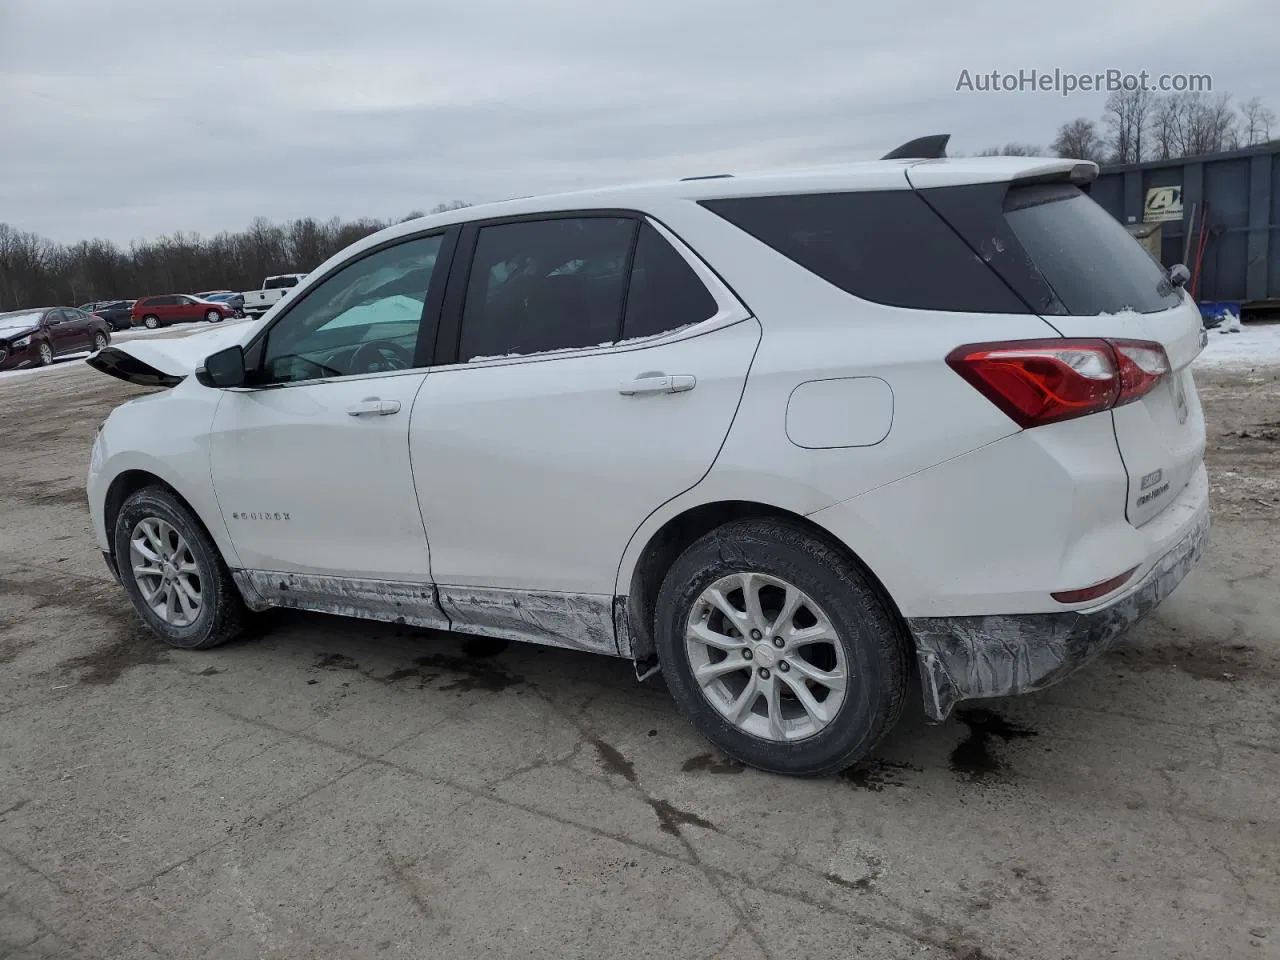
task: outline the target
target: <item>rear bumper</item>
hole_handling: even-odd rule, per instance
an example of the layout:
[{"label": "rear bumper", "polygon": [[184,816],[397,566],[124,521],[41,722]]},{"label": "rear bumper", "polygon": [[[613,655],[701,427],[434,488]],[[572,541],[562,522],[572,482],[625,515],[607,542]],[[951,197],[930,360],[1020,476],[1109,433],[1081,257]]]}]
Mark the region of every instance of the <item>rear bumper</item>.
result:
[{"label": "rear bumper", "polygon": [[1190,512],[1175,543],[1165,551],[1138,583],[1106,605],[1089,609],[1037,614],[912,618],[907,621],[915,641],[923,688],[925,712],[932,721],[944,721],[957,702],[969,699],[1010,696],[1039,690],[1061,681],[1106,651],[1126,630],[1140,621],[1170,594],[1198,562],[1208,542],[1210,524],[1207,495]]}]

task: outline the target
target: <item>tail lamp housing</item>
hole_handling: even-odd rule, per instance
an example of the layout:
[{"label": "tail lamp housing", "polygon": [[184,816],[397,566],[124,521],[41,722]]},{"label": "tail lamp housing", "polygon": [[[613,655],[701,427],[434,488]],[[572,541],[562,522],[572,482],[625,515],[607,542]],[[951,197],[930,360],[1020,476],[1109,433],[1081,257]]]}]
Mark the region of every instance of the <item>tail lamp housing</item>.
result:
[{"label": "tail lamp housing", "polygon": [[1120,339],[1061,338],[969,344],[956,348],[945,358],[948,365],[1020,426],[1029,428],[1098,413],[1141,399],[1172,373],[1164,346],[1155,342]]}]

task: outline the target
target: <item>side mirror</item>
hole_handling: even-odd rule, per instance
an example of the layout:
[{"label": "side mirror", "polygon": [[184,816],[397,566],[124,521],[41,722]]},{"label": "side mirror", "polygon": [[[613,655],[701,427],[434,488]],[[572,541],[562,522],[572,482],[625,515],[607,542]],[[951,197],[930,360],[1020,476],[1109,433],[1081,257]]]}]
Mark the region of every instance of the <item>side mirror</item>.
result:
[{"label": "side mirror", "polygon": [[203,368],[196,372],[196,380],[206,386],[216,388],[230,388],[243,386],[246,381],[246,374],[244,353],[241,346],[235,345],[219,351],[206,358]]},{"label": "side mirror", "polygon": [[1190,271],[1186,265],[1179,263],[1171,267],[1169,271],[1169,280],[1175,288],[1184,287],[1190,278]]}]

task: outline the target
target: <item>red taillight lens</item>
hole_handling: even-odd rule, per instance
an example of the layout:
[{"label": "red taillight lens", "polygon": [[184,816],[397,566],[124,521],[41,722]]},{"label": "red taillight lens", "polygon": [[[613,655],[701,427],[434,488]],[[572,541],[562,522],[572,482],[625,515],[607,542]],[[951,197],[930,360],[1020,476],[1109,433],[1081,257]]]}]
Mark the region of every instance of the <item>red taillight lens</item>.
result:
[{"label": "red taillight lens", "polygon": [[1101,412],[1137,399],[1151,390],[1170,369],[1167,358],[1160,344],[1136,341],[1111,341],[1100,339],[1057,339],[975,344],[960,347],[948,354],[947,363],[1020,426],[1027,428]]},{"label": "red taillight lens", "polygon": [[1111,344],[1115,351],[1121,379],[1121,393],[1115,405],[1122,405],[1136,400],[1148,393],[1170,372],[1170,366],[1166,352],[1159,344],[1140,341],[1122,340],[1112,340]]},{"label": "red taillight lens", "polygon": [[1116,590],[1131,578],[1138,568],[1136,566],[1122,574],[1086,588],[1057,592],[1050,594],[1056,601],[1067,604],[1083,603],[1103,596]]}]

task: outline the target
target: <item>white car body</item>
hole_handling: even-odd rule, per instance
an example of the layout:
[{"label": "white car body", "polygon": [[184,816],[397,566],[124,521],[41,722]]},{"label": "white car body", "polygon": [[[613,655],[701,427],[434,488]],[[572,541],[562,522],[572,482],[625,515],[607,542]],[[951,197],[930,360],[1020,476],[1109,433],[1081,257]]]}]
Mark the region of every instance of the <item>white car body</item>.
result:
[{"label": "white car body", "polygon": [[[114,409],[95,441],[87,486],[95,534],[113,565],[112,512],[129,490],[156,479],[178,494],[204,524],[249,607],[286,606],[553,644],[652,663],[655,595],[675,543],[731,517],[756,513],[793,518],[839,542],[883,588],[922,668],[926,713],[940,721],[960,699],[1037,690],[1083,664],[1168,594],[1200,555],[1208,527],[1203,418],[1189,366],[1202,347],[1200,315],[1189,297],[1155,314],[1042,315],[903,308],[859,298],[822,279],[704,205],[729,198],[898,190],[1080,178],[1079,163],[1029,158],[882,161],[812,172],[671,182],[471,207],[397,225],[357,243],[311,273],[282,308],[249,325],[173,341],[142,340],[110,348],[94,365],[122,377],[172,386]],[[264,389],[209,387],[190,374],[225,345],[251,346],[339,268],[399,240],[507,218],[617,211],[648,221],[679,253],[715,300],[715,313],[692,325],[632,341],[288,383]],[[1140,400],[1025,430],[946,362],[961,344],[1118,337],[1160,344],[1171,368]],[[1124,575],[1114,590],[1076,602],[1054,598]]]},{"label": "white car body", "polygon": [[282,300],[299,284],[306,278],[306,274],[295,273],[275,276],[265,278],[260,289],[246,291],[241,294],[245,299],[244,311],[249,314],[262,314]]}]

